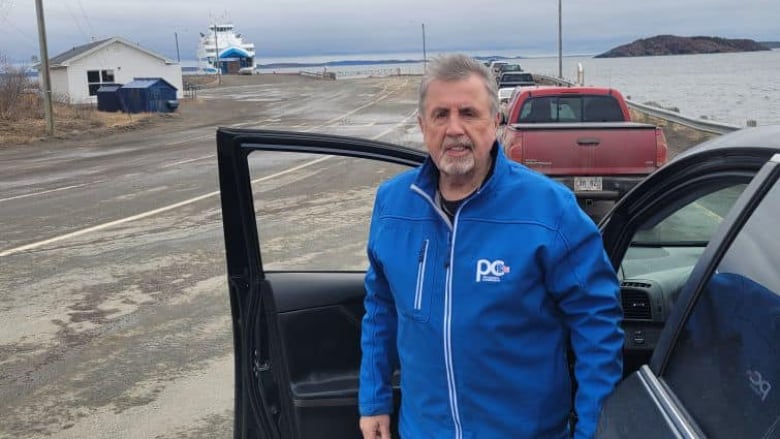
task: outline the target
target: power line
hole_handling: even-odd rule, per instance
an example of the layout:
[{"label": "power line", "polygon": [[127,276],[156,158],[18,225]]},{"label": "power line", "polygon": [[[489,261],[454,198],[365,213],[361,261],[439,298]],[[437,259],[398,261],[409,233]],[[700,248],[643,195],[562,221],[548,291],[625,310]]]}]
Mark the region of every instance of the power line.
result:
[{"label": "power line", "polygon": [[71,9],[69,5],[65,2],[65,7],[75,24],[82,36],[84,37],[85,41],[89,41],[90,39],[89,35],[85,32],[80,23],[78,19]]},{"label": "power line", "polygon": [[97,37],[95,32],[88,17],[81,1],[82,0],[78,0],[79,7],[81,11],[83,17],[86,22],[88,27],[90,31],[91,37],[95,38]]}]

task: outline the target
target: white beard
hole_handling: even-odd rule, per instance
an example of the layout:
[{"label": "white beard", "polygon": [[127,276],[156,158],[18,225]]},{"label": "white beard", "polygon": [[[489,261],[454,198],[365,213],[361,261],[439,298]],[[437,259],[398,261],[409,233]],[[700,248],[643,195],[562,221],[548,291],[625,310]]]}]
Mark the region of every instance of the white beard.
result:
[{"label": "white beard", "polygon": [[[449,138],[445,139],[442,149],[441,158],[439,163],[440,171],[451,176],[464,176],[473,171],[475,167],[474,148],[474,144],[466,135],[455,138]],[[450,147],[461,146],[461,145],[470,149],[470,153],[460,157],[451,157],[445,153]]]},{"label": "white beard", "polygon": [[473,171],[475,167],[475,161],[473,153],[459,158],[454,158],[443,154],[439,163],[440,171],[451,176],[463,176]]}]

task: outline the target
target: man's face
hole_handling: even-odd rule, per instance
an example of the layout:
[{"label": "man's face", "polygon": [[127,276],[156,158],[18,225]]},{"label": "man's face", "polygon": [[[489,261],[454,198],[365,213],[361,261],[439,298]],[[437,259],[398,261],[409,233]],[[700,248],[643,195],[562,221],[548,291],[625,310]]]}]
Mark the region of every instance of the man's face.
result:
[{"label": "man's face", "polygon": [[491,101],[483,81],[475,74],[466,79],[454,81],[435,80],[430,83],[424,103],[424,114],[418,116],[418,122],[423,133],[424,141],[433,160],[444,177],[479,179],[478,185],[487,173],[490,165],[490,151],[495,139],[499,115],[491,116],[490,111]]}]

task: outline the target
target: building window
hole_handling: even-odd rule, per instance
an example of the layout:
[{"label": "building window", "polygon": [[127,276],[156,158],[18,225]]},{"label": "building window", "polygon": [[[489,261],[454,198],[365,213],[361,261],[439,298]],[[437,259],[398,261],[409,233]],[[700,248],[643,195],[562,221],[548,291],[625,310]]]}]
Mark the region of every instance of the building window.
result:
[{"label": "building window", "polygon": [[98,90],[102,85],[107,84],[112,84],[115,82],[114,71],[112,70],[91,70],[87,72],[87,77],[89,92],[89,96],[96,96]]}]

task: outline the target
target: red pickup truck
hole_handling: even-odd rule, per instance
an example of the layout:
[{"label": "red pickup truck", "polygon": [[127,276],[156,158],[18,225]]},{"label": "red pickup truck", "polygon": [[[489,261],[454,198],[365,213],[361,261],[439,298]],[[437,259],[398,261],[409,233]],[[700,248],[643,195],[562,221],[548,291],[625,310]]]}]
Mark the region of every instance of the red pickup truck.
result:
[{"label": "red pickup truck", "polygon": [[505,125],[500,138],[508,157],[561,182],[573,190],[580,201],[587,205],[596,200],[617,200],[647,175],[667,161],[667,143],[662,130],[653,125],[632,122],[628,108],[622,95],[616,89],[596,87],[575,87],[555,86],[530,88],[520,92],[509,105],[503,121]]}]

